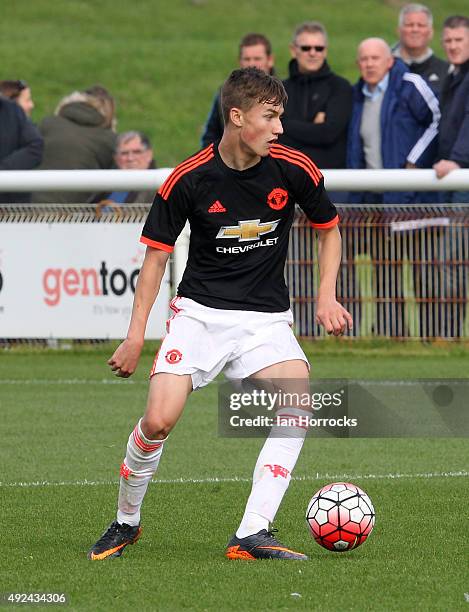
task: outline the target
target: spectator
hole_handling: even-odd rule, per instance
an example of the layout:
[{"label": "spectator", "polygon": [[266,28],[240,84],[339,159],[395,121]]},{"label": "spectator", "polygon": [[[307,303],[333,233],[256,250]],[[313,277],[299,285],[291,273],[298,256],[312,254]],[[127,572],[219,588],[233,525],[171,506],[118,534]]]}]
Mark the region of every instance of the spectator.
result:
[{"label": "spectator", "polygon": [[[249,33],[242,38],[239,44],[239,64],[240,68],[255,67],[269,74],[274,74],[274,57],[272,53],[272,47],[269,39],[262,34],[256,33]],[[201,138],[201,143],[202,147],[206,147],[211,143],[220,140],[224,129],[224,125],[221,107],[220,92],[220,88],[216,95]]]},{"label": "spectator", "polygon": [[[26,170],[34,168],[40,164],[43,151],[43,140],[38,130],[27,117],[19,105],[12,101],[0,96],[0,170]],[[32,194],[23,192],[13,193],[0,192],[0,203],[18,202],[25,203],[29,202]]]},{"label": "spectator", "polygon": [[[156,167],[153,157],[153,152],[150,141],[146,135],[141,132],[135,131],[129,131],[121,134],[117,137],[114,158],[117,168],[124,170],[144,170]],[[154,198],[156,189],[145,191],[119,191],[100,193],[95,195],[91,201],[93,203],[104,204],[115,203],[113,204],[142,203],[152,203]]]},{"label": "spectator", "polygon": [[0,94],[16,102],[23,110],[28,117],[30,117],[34,106],[29,85],[24,80],[4,80],[0,82]]},{"label": "spectator", "polygon": [[289,78],[283,82],[288,95],[288,99],[282,121],[285,133],[279,138],[282,143],[297,149],[308,155],[321,168],[345,168],[347,127],[350,119],[352,104],[352,88],[348,81],[332,72],[326,60],[328,40],[324,26],[318,22],[304,22],[296,28],[290,48],[292,59],[289,65]]},{"label": "spectator", "polygon": [[[98,85],[84,91],[72,93],[60,102],[53,116],[46,117],[39,126],[45,142],[44,159],[39,169],[68,169],[108,169],[112,167],[114,146],[116,137],[113,128],[115,124],[115,106],[114,99],[105,88]],[[37,203],[87,203],[91,197],[92,193],[76,192],[37,192],[33,197]]]},{"label": "spectator", "polygon": [[[438,178],[442,178],[454,169],[463,168],[469,168],[469,18],[462,16],[451,16],[444,22],[442,40],[444,49],[451,66],[450,72],[443,83],[441,105],[442,111],[438,155],[438,161],[434,166]],[[445,200],[452,202],[469,202],[469,190],[465,192],[445,193]]]},{"label": "spectator", "polygon": [[[368,38],[359,45],[357,62],[362,77],[354,87],[354,96],[352,117],[349,129],[347,164],[349,168],[368,168],[372,169],[430,167],[435,159],[438,128],[440,113],[437,98],[421,76],[411,73],[401,60],[393,58],[390,48],[384,40],[379,38]],[[356,202],[365,201],[391,203],[409,203],[418,201],[418,195],[414,192],[386,192],[382,194],[351,194],[351,201]]]},{"label": "spectator", "polygon": [[448,71],[449,66],[447,62],[435,56],[429,44],[433,37],[433,17],[429,8],[421,4],[410,3],[404,6],[399,13],[398,29],[399,41],[393,49],[393,55],[403,60],[408,66],[410,71],[419,75],[426,79],[435,94],[439,94],[441,90],[441,84]]}]

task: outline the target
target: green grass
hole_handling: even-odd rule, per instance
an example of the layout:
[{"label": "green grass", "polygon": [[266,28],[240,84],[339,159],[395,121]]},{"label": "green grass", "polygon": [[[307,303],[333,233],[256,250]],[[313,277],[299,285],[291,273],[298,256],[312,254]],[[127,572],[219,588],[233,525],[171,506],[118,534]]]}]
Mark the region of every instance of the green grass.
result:
[{"label": "green grass", "polygon": [[[134,379],[115,382],[105,364],[110,347],[89,350],[56,351],[19,349],[1,354],[0,407],[2,418],[2,444],[0,448],[2,516],[2,554],[0,558],[0,591],[66,592],[72,609],[89,610],[313,610],[454,610],[467,608],[463,594],[469,591],[465,547],[467,517],[467,476],[443,476],[443,472],[467,473],[468,444],[465,439],[308,439],[295,471],[295,476],[276,520],[282,540],[310,554],[310,563],[231,562],[223,558],[223,548],[239,521],[250,487],[249,479],[262,440],[223,439],[217,436],[216,385],[191,395],[184,415],[167,444],[156,482],[150,486],[143,510],[144,535],[120,560],[94,564],[86,560],[87,550],[115,513],[118,467],[121,462],[127,436],[143,408],[147,390],[146,375],[152,359],[153,347],[147,347]],[[466,375],[468,366],[468,354],[459,346],[416,346],[376,343],[350,345],[332,340],[304,345],[318,377],[410,378],[436,376],[446,378]],[[306,531],[303,516],[308,500],[319,487],[333,479],[350,477],[370,494],[377,511],[377,525],[368,542],[353,552],[340,554],[328,553],[315,544]],[[175,482],[180,479],[207,479],[203,482]]]},{"label": "green grass", "polygon": [[[390,42],[395,42],[398,9],[405,3],[398,0],[358,0],[352,4],[347,0],[333,0],[315,4],[308,0],[255,0],[175,0],[168,2],[149,0],[41,0],[2,0],[0,26],[0,55],[2,59],[2,78],[23,78],[31,84],[36,107],[33,117],[36,122],[51,113],[64,95],[97,82],[106,85],[117,98],[119,130],[142,129],[151,135],[159,166],[172,166],[198,148],[200,135],[215,92],[229,73],[237,64],[237,46],[241,37],[249,31],[260,30],[272,39],[279,77],[287,77],[288,45],[294,27],[303,20],[318,19],[326,25],[330,36],[329,60],[334,70],[356,82],[355,51],[360,40],[371,35],[383,36]],[[435,50],[441,55],[439,37],[443,20],[447,15],[467,12],[466,0],[427,0],[435,16]]]}]

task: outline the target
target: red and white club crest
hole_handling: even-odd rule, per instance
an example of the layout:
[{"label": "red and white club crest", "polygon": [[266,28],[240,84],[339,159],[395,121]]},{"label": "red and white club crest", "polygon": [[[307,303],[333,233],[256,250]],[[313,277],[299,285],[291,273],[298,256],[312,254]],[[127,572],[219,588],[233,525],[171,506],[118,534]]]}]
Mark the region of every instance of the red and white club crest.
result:
[{"label": "red and white club crest", "polygon": [[279,210],[285,207],[288,201],[288,192],[281,188],[275,188],[267,195],[267,203],[269,207],[275,210]]},{"label": "red and white club crest", "polygon": [[182,353],[179,350],[175,349],[171,349],[166,353],[165,357],[166,361],[170,364],[176,364],[181,361],[182,357]]}]

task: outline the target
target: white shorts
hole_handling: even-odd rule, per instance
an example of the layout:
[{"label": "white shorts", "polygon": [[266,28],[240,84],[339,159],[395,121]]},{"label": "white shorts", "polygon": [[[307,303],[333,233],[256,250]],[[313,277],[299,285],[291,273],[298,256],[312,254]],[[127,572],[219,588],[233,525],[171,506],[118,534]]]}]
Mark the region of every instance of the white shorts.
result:
[{"label": "white shorts", "polygon": [[280,362],[299,359],[305,361],[309,368],[308,361],[292,331],[293,316],[291,310],[278,313],[218,309],[207,307],[185,297],[176,297],[170,302],[170,307],[174,314],[167,322],[167,333],[155,358],[150,376],[160,372],[182,375],[189,374],[192,378],[193,389],[207,385],[223,370],[226,377],[230,379],[243,379],[266,367]]}]

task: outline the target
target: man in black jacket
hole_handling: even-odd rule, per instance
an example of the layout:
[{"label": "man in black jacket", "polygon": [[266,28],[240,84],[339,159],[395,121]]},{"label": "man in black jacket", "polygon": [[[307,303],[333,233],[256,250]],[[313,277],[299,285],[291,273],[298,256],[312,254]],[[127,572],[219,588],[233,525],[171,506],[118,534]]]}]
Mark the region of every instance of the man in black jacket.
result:
[{"label": "man in black jacket", "polygon": [[352,108],[352,87],[348,81],[332,72],[326,60],[327,54],[327,34],[323,25],[318,22],[306,22],[297,27],[290,48],[292,59],[289,65],[290,77],[283,82],[288,95],[288,100],[282,122],[285,133],[279,138],[283,144],[296,148],[306,154],[321,168],[345,168],[347,128]]},{"label": "man in black jacket", "polygon": [[433,36],[433,17],[429,8],[424,5],[412,3],[404,6],[400,11],[398,25],[399,42],[393,49],[393,55],[403,60],[408,66],[410,71],[424,77],[435,94],[439,95],[442,83],[448,71],[449,66],[447,62],[437,57],[429,46],[431,40]]},{"label": "man in black jacket", "polygon": [[[268,38],[262,34],[256,33],[249,33],[242,38],[239,44],[239,57],[238,59],[240,68],[254,67],[259,69],[268,74],[274,75],[274,58],[271,44]],[[224,129],[224,123],[221,108],[220,90],[218,90],[213,102],[210,112],[205,125],[203,134],[201,138],[201,144],[204,149],[208,145],[221,139]]]},{"label": "man in black jacket", "polygon": [[[453,170],[460,168],[469,168],[469,18],[464,16],[451,16],[444,22],[442,39],[444,50],[451,64],[450,72],[443,83],[441,99],[441,110],[442,114],[440,125],[438,161],[434,166],[438,178],[442,178]],[[447,194],[449,201],[469,202],[469,191]]]},{"label": "man in black jacket", "polygon": [[[43,140],[38,130],[26,116],[21,107],[14,102],[0,96],[0,170],[25,170],[34,168],[41,163],[43,149]],[[30,201],[30,193],[19,192],[15,193],[0,192],[0,203],[26,203]]]}]

